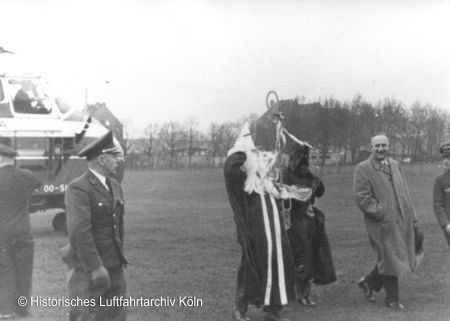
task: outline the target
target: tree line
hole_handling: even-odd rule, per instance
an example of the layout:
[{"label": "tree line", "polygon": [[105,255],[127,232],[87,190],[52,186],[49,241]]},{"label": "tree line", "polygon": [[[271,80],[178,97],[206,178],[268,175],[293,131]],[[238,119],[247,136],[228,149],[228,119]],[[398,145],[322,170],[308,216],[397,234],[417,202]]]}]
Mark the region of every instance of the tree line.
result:
[{"label": "tree line", "polygon": [[[304,108],[304,98],[292,100],[303,113],[297,124],[301,137],[297,138],[307,141],[321,153],[324,160],[327,153],[341,153],[343,163],[355,164],[365,157],[370,149],[370,138],[377,133],[386,133],[391,143],[391,153],[397,158],[415,163],[421,161],[433,161],[439,158],[439,146],[448,138],[449,128],[449,113],[441,108],[417,101],[407,107],[402,101],[392,98],[385,98],[375,104],[367,101],[360,95],[356,95],[351,101],[341,101],[331,98],[319,99],[318,103],[312,104],[314,108]],[[235,121],[211,122],[206,130],[200,131],[198,122],[194,117],[184,122],[148,123],[143,137],[131,139],[125,136],[127,157],[127,161],[132,168],[135,162],[150,168],[161,167],[173,168],[177,167],[216,166],[220,165],[235,141],[244,122],[252,123],[259,117],[255,114],[250,114]]]}]

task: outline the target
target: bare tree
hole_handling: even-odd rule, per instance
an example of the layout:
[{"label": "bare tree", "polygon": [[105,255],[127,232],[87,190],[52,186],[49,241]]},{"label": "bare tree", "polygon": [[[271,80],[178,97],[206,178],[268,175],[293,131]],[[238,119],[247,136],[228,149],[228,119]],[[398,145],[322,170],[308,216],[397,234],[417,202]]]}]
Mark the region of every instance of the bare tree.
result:
[{"label": "bare tree", "polygon": [[230,150],[233,146],[235,141],[239,133],[239,131],[241,127],[240,123],[236,122],[225,122],[220,126],[221,138],[222,142],[221,147],[221,154],[222,156],[226,156],[229,149]]},{"label": "bare tree", "polygon": [[352,163],[356,165],[357,159],[357,154],[363,146],[368,146],[371,137],[372,137],[376,130],[377,119],[375,111],[372,105],[364,101],[361,95],[356,95],[350,104],[349,134],[349,147],[351,155]]},{"label": "bare tree", "polygon": [[131,145],[131,139],[132,139],[130,130],[132,126],[132,122],[130,118],[125,118],[120,120],[123,126],[123,135],[124,151],[124,155],[125,157],[128,153],[130,149]]},{"label": "bare tree", "polygon": [[183,130],[183,134],[188,150],[188,163],[189,169],[192,169],[192,157],[194,154],[197,146],[195,145],[199,143],[199,138],[200,134],[197,128],[198,128],[198,122],[194,117],[190,117],[185,123]]},{"label": "bare tree", "polygon": [[169,156],[169,168],[175,168],[176,150],[182,142],[183,137],[182,132],[180,125],[176,122],[170,122],[162,125],[162,126],[158,133],[158,141],[160,145],[163,152]]},{"label": "bare tree", "polygon": [[223,145],[223,131],[221,131],[221,125],[217,123],[211,123],[209,127],[209,130],[208,135],[211,152],[212,160],[212,166],[215,167],[215,158],[220,154],[222,143]]},{"label": "bare tree", "polygon": [[159,128],[158,124],[154,123],[149,123],[146,127],[144,131],[145,136],[145,149],[144,151],[150,163],[150,168],[154,168],[155,141],[156,140]]},{"label": "bare tree", "polygon": [[406,134],[407,126],[407,114],[402,102],[394,99],[385,98],[383,102],[378,104],[377,108],[378,118],[379,122],[378,123],[379,129],[377,130],[384,132],[390,140],[392,148],[392,153],[396,155],[398,145],[400,142],[400,138]]},{"label": "bare tree", "polygon": [[413,156],[412,160],[415,164],[417,162],[421,149],[421,142],[422,136],[425,132],[426,128],[426,124],[429,112],[430,106],[428,105],[423,105],[417,101],[411,106],[410,113],[410,123],[413,133],[414,137],[414,141]]},{"label": "bare tree", "polygon": [[332,131],[331,130],[331,108],[335,101],[331,98],[325,99],[323,107],[321,104],[317,111],[315,123],[316,130],[315,132],[316,142],[320,148],[321,159],[320,168],[320,177],[323,173],[323,167],[325,164],[329,149],[330,148]]},{"label": "bare tree", "polygon": [[433,159],[435,155],[435,151],[437,151],[442,142],[445,133],[447,120],[448,116],[446,112],[436,108],[431,108],[429,112],[429,116],[426,122],[427,145],[426,147],[427,153],[430,159]]}]

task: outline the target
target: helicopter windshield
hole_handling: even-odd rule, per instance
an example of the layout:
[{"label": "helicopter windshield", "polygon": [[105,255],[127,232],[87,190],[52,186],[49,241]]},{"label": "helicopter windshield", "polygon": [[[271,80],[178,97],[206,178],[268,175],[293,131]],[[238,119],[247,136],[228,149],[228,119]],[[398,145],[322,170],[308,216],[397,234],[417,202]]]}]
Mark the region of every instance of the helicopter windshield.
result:
[{"label": "helicopter windshield", "polygon": [[49,97],[48,90],[44,84],[38,81],[40,79],[10,79],[8,82],[11,88],[14,111],[21,114],[50,114],[54,108],[54,104]]},{"label": "helicopter windshield", "polygon": [[0,81],[0,101],[3,101],[4,97],[4,93],[2,84],[1,83]]}]

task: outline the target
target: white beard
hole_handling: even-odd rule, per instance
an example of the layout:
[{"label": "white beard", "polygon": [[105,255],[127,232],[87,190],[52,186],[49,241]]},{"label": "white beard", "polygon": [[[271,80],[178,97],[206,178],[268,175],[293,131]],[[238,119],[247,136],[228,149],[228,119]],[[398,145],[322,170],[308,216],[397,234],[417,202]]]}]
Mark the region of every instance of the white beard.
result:
[{"label": "white beard", "polygon": [[277,198],[279,198],[279,191],[275,187],[273,181],[267,176],[272,168],[275,161],[275,156],[270,152],[251,151],[247,151],[246,154],[247,158],[243,166],[245,171],[247,175],[247,178],[245,182],[244,191],[248,193],[256,192],[261,194],[268,193],[272,195]]}]

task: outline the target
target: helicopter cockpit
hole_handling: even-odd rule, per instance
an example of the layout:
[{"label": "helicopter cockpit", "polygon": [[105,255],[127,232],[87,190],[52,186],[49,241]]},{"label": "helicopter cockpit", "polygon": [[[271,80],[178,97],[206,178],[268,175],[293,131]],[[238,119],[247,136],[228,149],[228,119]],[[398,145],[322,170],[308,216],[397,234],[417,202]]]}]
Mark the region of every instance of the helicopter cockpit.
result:
[{"label": "helicopter cockpit", "polygon": [[43,86],[28,79],[20,80],[11,79],[8,81],[11,86],[11,90],[15,93],[12,101],[14,110],[17,113],[28,114],[50,114],[52,110],[52,105],[50,100]]},{"label": "helicopter cockpit", "polygon": [[25,115],[29,114],[34,115],[50,115],[55,108],[55,103],[50,99],[49,90],[46,88],[45,83],[41,82],[39,78],[9,78],[8,82],[12,105],[14,112],[21,115]]}]

